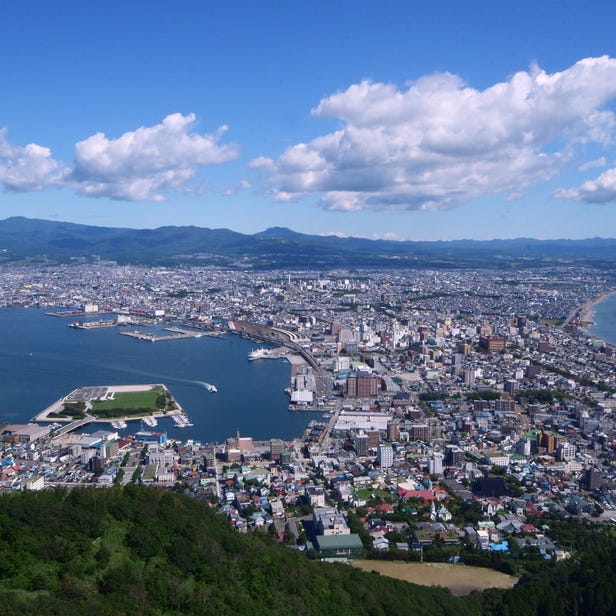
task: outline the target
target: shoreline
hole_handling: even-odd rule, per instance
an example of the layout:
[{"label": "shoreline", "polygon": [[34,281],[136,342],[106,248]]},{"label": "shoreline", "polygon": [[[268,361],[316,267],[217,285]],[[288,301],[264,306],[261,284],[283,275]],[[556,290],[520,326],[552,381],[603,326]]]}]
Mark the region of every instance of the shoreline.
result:
[{"label": "shoreline", "polygon": [[616,294],[616,290],[610,290],[587,302],[578,310],[579,318],[579,328],[590,335],[594,335],[588,331],[591,326],[595,325],[594,318],[594,310],[597,305],[605,301],[610,297]]}]

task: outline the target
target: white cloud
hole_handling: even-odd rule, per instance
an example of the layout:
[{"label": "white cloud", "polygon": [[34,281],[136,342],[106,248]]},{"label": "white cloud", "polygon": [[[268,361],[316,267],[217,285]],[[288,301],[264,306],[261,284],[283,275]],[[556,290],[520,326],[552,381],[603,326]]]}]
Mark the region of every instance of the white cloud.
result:
[{"label": "white cloud", "polygon": [[14,146],[6,138],[7,128],[1,128],[0,133],[0,183],[6,192],[25,192],[38,191],[48,187],[60,184],[67,172],[67,168],[61,163],[53,159],[50,149],[36,144],[29,144],[23,147]]},{"label": "white cloud", "polygon": [[192,133],[196,121],[195,114],[184,115],[176,113],[166,117],[161,123],[151,127],[142,127],[122,135],[116,139],[109,139],[102,133],[97,133],[75,145],[75,164],[71,177],[74,187],[85,196],[106,197],[124,200],[164,200],[165,191],[182,189],[201,167],[230,161],[238,157],[238,149],[234,144],[222,145],[218,142],[228,127],[222,126],[213,135]]},{"label": "white cloud", "polygon": [[200,168],[233,160],[238,157],[237,145],[218,143],[228,128],[222,125],[214,134],[198,134],[193,131],[196,119],[194,114],[184,115],[177,113],[165,117],[162,122],[152,127],[142,127],[122,135],[116,139],[109,139],[102,133],[97,133],[75,145],[75,159],[73,168],[53,159],[48,148],[35,144],[20,147],[10,144],[6,137],[6,129],[0,129],[0,183],[6,191],[35,191],[53,186],[74,189],[83,195],[93,197],[106,197],[123,200],[164,200],[166,191],[181,190],[189,194],[202,194],[202,187],[190,183]]},{"label": "white cloud", "polygon": [[605,167],[607,164],[607,159],[604,157],[600,157],[600,158],[586,162],[579,166],[578,169],[581,172],[583,172],[593,168]]},{"label": "white cloud", "polygon": [[365,210],[440,210],[455,207],[474,198],[501,192],[518,193],[525,188],[553,177],[570,157],[576,144],[590,142],[611,145],[616,122],[614,114],[606,107],[616,96],[616,59],[604,57],[584,59],[562,72],[549,74],[537,67],[515,74],[508,80],[481,91],[471,88],[455,75],[439,74],[422,78],[401,90],[396,85],[364,81],[322,100],[312,111],[313,117],[339,119],[343,123],[339,130],[288,148],[275,160],[262,157],[251,162],[251,166],[271,175],[268,192],[278,200],[287,201],[312,194],[321,194],[321,204],[327,209],[349,211]]},{"label": "white cloud", "polygon": [[350,236],[346,233],[338,231],[325,231],[327,232],[323,232],[319,233],[320,236],[327,237],[328,237],[346,238]]},{"label": "white cloud", "polygon": [[596,179],[587,181],[578,187],[556,191],[555,196],[564,199],[588,203],[601,203],[616,202],[616,168],[612,168],[599,175]]}]

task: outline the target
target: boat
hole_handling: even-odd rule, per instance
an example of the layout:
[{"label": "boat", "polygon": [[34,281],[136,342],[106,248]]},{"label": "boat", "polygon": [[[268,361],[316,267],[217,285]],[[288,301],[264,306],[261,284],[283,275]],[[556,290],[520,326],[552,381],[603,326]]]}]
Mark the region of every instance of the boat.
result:
[{"label": "boat", "polygon": [[127,422],[123,420],[115,420],[111,422],[112,427],[118,430],[123,429],[127,427]]},{"label": "boat", "polygon": [[251,361],[267,357],[267,350],[263,348],[259,348],[250,352],[248,356],[248,360]]},{"label": "boat", "polygon": [[142,418],[143,423],[150,427],[154,427],[157,426],[157,419],[151,416],[147,416]]},{"label": "boat", "polygon": [[212,384],[206,383],[204,383],[204,385],[205,389],[206,389],[212,393],[214,393],[218,392],[218,390],[216,386]]},{"label": "boat", "polygon": [[173,416],[173,420],[177,427],[182,428],[193,426],[193,425],[185,414],[179,414]]}]

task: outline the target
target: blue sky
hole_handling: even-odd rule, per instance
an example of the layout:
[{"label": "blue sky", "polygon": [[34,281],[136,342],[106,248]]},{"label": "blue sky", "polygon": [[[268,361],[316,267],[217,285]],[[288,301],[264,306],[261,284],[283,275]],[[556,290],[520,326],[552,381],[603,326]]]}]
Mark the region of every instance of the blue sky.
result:
[{"label": "blue sky", "polygon": [[42,1],[4,2],[0,8],[0,218],[18,215],[96,225],[140,228],[173,225],[219,226],[251,234],[271,226],[286,226],[300,232],[414,240],[425,239],[616,236],[616,36],[616,9],[611,2],[523,1],[380,2],[342,1],[281,2],[121,1]]}]

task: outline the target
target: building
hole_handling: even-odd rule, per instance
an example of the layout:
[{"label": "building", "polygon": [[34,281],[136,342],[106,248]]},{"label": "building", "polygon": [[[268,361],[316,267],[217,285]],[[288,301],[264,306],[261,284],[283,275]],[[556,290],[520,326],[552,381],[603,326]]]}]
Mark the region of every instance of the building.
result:
[{"label": "building", "polygon": [[335,535],[348,535],[350,532],[345,516],[334,507],[315,507],[313,515],[314,526],[317,534],[326,536]]},{"label": "building", "polygon": [[589,491],[596,490],[600,488],[602,484],[603,478],[602,473],[598,469],[590,467],[585,470],[582,482],[584,488]]},{"label": "building", "polygon": [[380,379],[379,377],[368,372],[359,372],[348,376],[345,386],[345,392],[348,397],[373,397],[378,395],[380,384]]},{"label": "building", "polygon": [[282,452],[285,448],[284,442],[280,439],[270,439],[270,458],[278,463],[281,459]]},{"label": "building", "polygon": [[480,346],[484,349],[489,353],[494,353],[504,351],[506,347],[506,339],[497,337],[489,336],[490,335],[480,337]]},{"label": "building", "polygon": [[378,445],[377,452],[377,456],[376,463],[382,468],[390,468],[393,464],[393,450],[392,446],[386,443],[382,443]]},{"label": "building", "polygon": [[513,396],[519,391],[520,385],[518,381],[511,379],[512,380],[507,380],[504,384],[504,391],[510,395]]},{"label": "building", "polygon": [[400,437],[400,428],[398,423],[392,421],[387,424],[387,440],[390,441],[395,442],[399,441]]},{"label": "building", "polygon": [[428,461],[428,470],[430,475],[438,475],[442,474],[443,470],[443,460],[444,456],[439,452],[434,452],[430,457]]},{"label": "building", "polygon": [[446,466],[460,467],[464,464],[465,460],[465,455],[464,451],[457,446],[453,445],[449,445],[446,447],[445,462]]},{"label": "building", "polygon": [[576,452],[576,446],[567,442],[562,442],[564,443],[559,444],[556,450],[557,457],[561,460],[568,461],[575,458]]},{"label": "building", "polygon": [[357,457],[364,457],[368,455],[369,448],[368,437],[366,434],[360,434],[355,437],[354,442],[355,450]]},{"label": "building", "polygon": [[546,454],[551,454],[555,452],[557,445],[557,440],[555,435],[550,433],[542,432],[537,436],[537,448],[543,448]]},{"label": "building", "polygon": [[430,427],[426,424],[416,424],[411,426],[410,432],[410,436],[411,440],[428,441],[430,440]]}]

